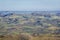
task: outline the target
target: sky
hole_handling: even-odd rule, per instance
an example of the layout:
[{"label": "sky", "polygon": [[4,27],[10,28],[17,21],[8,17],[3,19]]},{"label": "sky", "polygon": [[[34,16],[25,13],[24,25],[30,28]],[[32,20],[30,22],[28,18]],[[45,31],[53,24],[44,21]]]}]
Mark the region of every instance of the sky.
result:
[{"label": "sky", "polygon": [[0,11],[51,11],[54,10],[52,11],[56,10],[60,10],[60,0],[0,0]]}]

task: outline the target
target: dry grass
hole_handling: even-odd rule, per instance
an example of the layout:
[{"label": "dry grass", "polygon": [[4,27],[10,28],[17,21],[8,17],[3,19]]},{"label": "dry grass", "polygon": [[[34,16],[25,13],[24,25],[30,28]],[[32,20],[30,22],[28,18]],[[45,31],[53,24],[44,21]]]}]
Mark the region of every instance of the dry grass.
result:
[{"label": "dry grass", "polygon": [[2,36],[1,34],[0,39],[1,40],[60,40],[60,36],[56,36],[46,35],[34,36],[33,36],[29,34],[20,34],[18,35],[8,35]]}]

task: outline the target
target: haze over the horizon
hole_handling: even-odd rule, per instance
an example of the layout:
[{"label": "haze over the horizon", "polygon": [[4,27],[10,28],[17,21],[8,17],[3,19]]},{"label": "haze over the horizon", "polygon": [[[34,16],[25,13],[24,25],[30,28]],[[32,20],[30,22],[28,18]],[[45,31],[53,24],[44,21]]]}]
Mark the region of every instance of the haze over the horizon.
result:
[{"label": "haze over the horizon", "polygon": [[7,11],[5,10],[12,11],[47,11],[56,10],[60,10],[60,0],[0,0],[0,11]]}]

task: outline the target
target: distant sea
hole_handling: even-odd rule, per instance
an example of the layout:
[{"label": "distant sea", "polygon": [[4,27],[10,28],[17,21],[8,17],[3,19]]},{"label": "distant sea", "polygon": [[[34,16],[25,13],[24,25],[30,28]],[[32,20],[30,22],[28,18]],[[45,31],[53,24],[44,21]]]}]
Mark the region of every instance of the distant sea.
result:
[{"label": "distant sea", "polygon": [[25,14],[36,13],[60,13],[60,11],[0,11],[0,14],[4,14],[13,13],[21,14]]}]

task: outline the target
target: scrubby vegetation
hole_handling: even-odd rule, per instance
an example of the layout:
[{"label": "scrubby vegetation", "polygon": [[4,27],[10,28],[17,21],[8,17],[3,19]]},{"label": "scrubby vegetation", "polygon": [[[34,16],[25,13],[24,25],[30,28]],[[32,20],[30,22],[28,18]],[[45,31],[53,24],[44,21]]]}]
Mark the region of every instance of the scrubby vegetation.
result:
[{"label": "scrubby vegetation", "polygon": [[[19,11],[21,12],[16,11],[18,12],[12,11],[0,11],[0,40],[60,40],[60,12],[55,12],[49,11],[51,12],[43,11],[29,12],[23,12]],[[5,13],[5,14],[4,15],[4,13]]]}]

